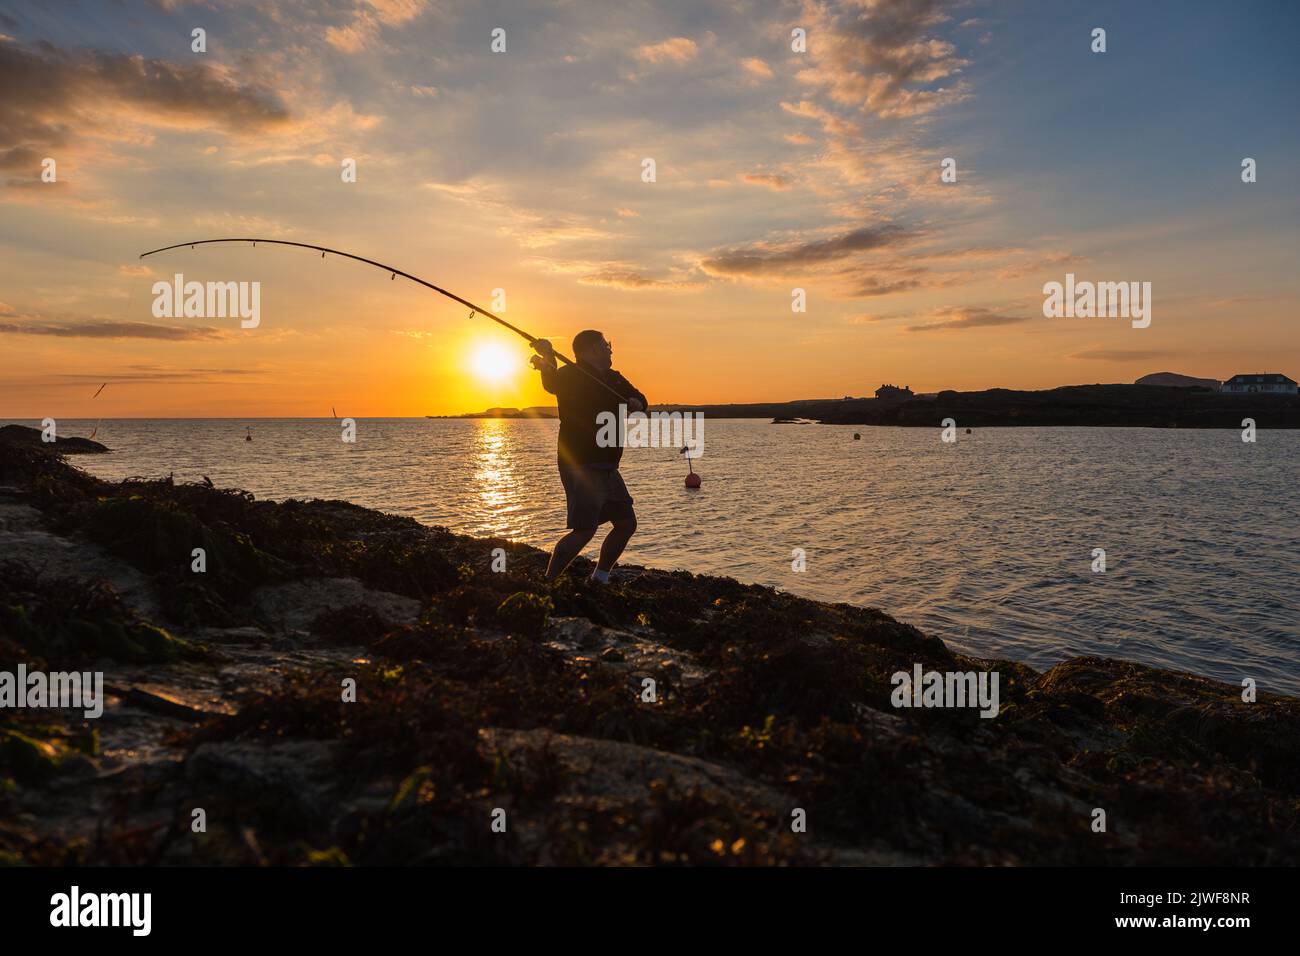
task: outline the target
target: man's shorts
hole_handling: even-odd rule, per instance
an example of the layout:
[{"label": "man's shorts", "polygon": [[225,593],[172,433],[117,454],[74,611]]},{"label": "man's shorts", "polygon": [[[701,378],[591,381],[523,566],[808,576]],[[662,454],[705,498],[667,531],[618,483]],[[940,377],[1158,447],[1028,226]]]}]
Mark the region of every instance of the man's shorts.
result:
[{"label": "man's shorts", "polygon": [[617,468],[604,468],[588,465],[576,466],[561,466],[559,470],[567,501],[567,527],[571,529],[593,529],[605,522],[635,517],[632,498]]}]

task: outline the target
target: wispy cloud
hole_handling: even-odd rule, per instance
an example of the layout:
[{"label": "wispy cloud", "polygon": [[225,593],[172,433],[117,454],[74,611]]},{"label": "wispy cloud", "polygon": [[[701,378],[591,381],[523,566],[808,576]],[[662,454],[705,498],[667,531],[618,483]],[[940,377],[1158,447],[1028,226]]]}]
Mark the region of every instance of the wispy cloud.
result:
[{"label": "wispy cloud", "polygon": [[902,244],[909,240],[911,234],[899,225],[886,224],[878,226],[866,226],[840,235],[805,242],[781,245],[763,243],[721,251],[702,260],[700,266],[708,273],[720,276],[765,276],[782,277],[801,267],[835,262],[865,251],[879,250]]},{"label": "wispy cloud", "polygon": [[747,183],[764,186],[779,191],[789,190],[794,180],[786,174],[770,173],[747,173],[742,176],[742,180]]},{"label": "wispy cloud", "polygon": [[695,41],[686,37],[674,37],[660,42],[641,46],[634,51],[635,58],[643,62],[654,64],[686,64],[697,57],[699,48]]},{"label": "wispy cloud", "polygon": [[423,13],[428,6],[426,0],[360,0],[355,6],[350,18],[346,23],[328,27],[324,34],[326,42],[343,53],[357,53],[375,44],[379,38],[382,27],[396,27],[415,19]]},{"label": "wispy cloud", "polygon": [[1014,314],[982,307],[954,307],[935,310],[931,317],[933,321],[905,327],[910,332],[928,332],[948,330],[961,330],[1010,325],[1030,321],[1032,316],[1021,314]]},{"label": "wispy cloud", "polygon": [[208,341],[226,338],[229,333],[220,329],[208,327],[171,326],[132,321],[87,321],[60,323],[45,323],[34,321],[0,322],[0,334],[16,335],[49,336],[63,338],[116,339],[147,339],[173,341]]}]

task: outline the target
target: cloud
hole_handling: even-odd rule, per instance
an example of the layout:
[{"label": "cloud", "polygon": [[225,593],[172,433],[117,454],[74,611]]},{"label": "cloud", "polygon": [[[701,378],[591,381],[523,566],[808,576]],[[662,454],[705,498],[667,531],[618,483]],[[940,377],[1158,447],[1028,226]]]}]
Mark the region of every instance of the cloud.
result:
[{"label": "cloud", "polygon": [[778,247],[762,244],[719,252],[702,260],[700,266],[708,273],[720,276],[780,276],[802,267],[835,262],[862,252],[888,248],[908,241],[912,236],[900,226],[887,224],[863,227],[835,237]]},{"label": "cloud", "polygon": [[743,181],[751,184],[765,186],[774,190],[781,191],[789,189],[793,182],[790,177],[782,174],[760,173],[748,173],[741,177]]},{"label": "cloud", "polygon": [[376,11],[380,21],[387,25],[399,25],[418,17],[428,6],[427,0],[365,0],[365,3]]},{"label": "cloud", "polygon": [[[88,220],[118,224],[156,224],[156,218],[118,211],[119,198],[95,187],[116,158],[116,147],[152,145],[156,129],[202,131],[250,142],[255,138],[295,128],[289,113],[276,96],[244,82],[223,66],[201,61],[185,64],[124,53],[68,52],[43,41],[27,46],[14,42],[0,42],[0,144],[0,168],[27,173],[3,182],[3,203],[38,203],[77,211]],[[57,161],[58,181],[42,183],[40,160],[47,156]]]},{"label": "cloud", "polygon": [[922,284],[921,280],[912,278],[902,279],[885,280],[878,277],[868,277],[860,282],[851,292],[851,296],[857,298],[864,298],[894,294],[900,292],[909,291],[919,288]]},{"label": "cloud", "polygon": [[39,171],[41,161],[44,157],[37,151],[27,147],[17,146],[4,150],[0,150],[0,169],[25,170],[34,174]]},{"label": "cloud", "polygon": [[761,59],[754,57],[750,57],[741,61],[742,68],[751,79],[758,80],[764,80],[771,79],[774,75],[772,69]]},{"label": "cloud", "polygon": [[578,280],[583,285],[603,286],[627,290],[645,290],[654,289],[659,290],[692,288],[699,284],[686,281],[655,279],[631,270],[604,269],[581,276]]},{"label": "cloud", "polygon": [[824,131],[829,134],[846,138],[860,137],[861,132],[857,126],[809,100],[802,100],[796,103],[784,102],[780,104],[782,109],[794,115],[815,120],[821,123]]},{"label": "cloud", "polygon": [[811,66],[797,74],[801,82],[824,90],[834,103],[883,118],[915,117],[959,101],[967,95],[963,84],[933,89],[928,88],[959,73],[970,62],[960,57],[953,43],[933,35],[933,31],[950,20],[937,0],[858,0],[832,5],[806,0],[802,11],[809,24]]},{"label": "cloud", "polygon": [[35,335],[69,338],[113,339],[144,339],[178,341],[216,340],[226,338],[228,333],[220,329],[209,327],[170,326],[132,321],[90,320],[62,323],[42,323],[29,317],[20,317],[27,321],[0,323],[0,334]]},{"label": "cloud", "polygon": [[619,260],[596,260],[570,257],[540,256],[531,257],[534,263],[548,272],[575,277],[576,281],[583,285],[638,291],[677,291],[701,288],[706,283],[696,270],[690,268],[670,267],[663,278],[648,275],[645,269],[632,262]]},{"label": "cloud", "polygon": [[5,153],[6,161],[22,163],[35,151],[51,156],[87,135],[121,139],[121,130],[145,126],[213,130],[240,135],[256,134],[289,123],[289,114],[270,93],[239,84],[225,69],[201,63],[183,65],[136,55],[94,52],[68,53],[44,42],[29,46],[0,42],[0,87],[6,91],[0,102],[0,141],[16,144]]},{"label": "cloud", "polygon": [[925,332],[949,329],[968,329],[1010,325],[1030,321],[1031,316],[1010,314],[981,307],[952,307],[936,310],[931,316],[937,320],[925,324],[906,326],[908,332]]},{"label": "cloud", "polygon": [[675,37],[658,43],[644,45],[634,50],[634,55],[638,60],[654,64],[668,63],[683,64],[693,60],[698,52],[698,45],[692,40],[685,37]]},{"label": "cloud", "polygon": [[427,8],[427,0],[362,0],[356,6],[351,20],[344,25],[327,27],[324,35],[326,42],[342,53],[356,53],[372,45],[378,38],[381,26],[395,27],[415,19]]}]

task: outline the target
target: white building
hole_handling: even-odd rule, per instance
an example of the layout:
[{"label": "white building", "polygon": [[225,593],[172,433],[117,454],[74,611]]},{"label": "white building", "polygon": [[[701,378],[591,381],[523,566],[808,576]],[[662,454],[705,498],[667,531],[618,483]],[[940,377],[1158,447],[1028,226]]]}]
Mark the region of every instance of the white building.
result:
[{"label": "white building", "polygon": [[1276,373],[1261,373],[1259,374],[1239,374],[1224,382],[1220,388],[1221,392],[1236,394],[1260,393],[1279,394],[1297,394],[1298,390],[1297,382],[1284,375]]}]

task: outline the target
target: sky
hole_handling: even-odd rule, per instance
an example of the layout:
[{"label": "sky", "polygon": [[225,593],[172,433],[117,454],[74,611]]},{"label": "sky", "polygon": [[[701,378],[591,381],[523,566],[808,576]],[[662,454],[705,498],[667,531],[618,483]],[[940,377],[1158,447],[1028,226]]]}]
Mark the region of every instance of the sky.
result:
[{"label": "sky", "polygon": [[[1221,380],[1246,371],[1300,375],[1299,164],[1300,5],[1288,2],[934,2],[930,0],[587,2],[396,0],[72,2],[0,2],[0,418],[362,416],[452,414],[492,407],[553,404],[527,365],[528,344],[455,303],[364,265],[288,247],[207,246],[140,260],[139,252],[199,238],[256,236],[325,245],[388,263],[456,292],[567,351],[579,329],[600,328],[614,344],[614,364],[654,402],[719,403],[869,395],[884,382],[923,392],[1125,381],[1162,370]],[[1044,317],[1044,285],[1070,273],[1080,281],[1151,282],[1151,325],[1139,329],[1123,318]],[[156,315],[154,282],[259,282],[260,322],[250,329],[233,317]],[[1255,160],[1256,182],[1241,181],[1246,157]],[[943,160],[955,161],[955,183],[942,180]],[[1105,52],[1093,52],[1095,28],[1105,29]],[[195,28],[205,31],[206,51],[193,50]]]}]

